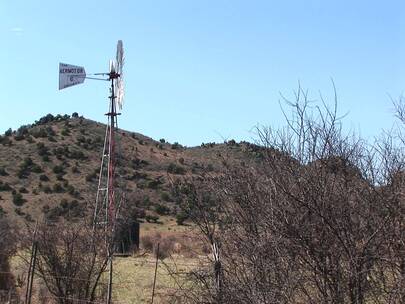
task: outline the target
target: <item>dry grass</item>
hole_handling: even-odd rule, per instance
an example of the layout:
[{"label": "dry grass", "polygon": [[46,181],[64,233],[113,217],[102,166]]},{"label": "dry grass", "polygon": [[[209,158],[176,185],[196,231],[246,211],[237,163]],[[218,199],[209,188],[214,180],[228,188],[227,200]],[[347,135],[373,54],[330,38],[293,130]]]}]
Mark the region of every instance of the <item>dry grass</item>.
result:
[{"label": "dry grass", "polygon": [[[116,258],[114,266],[114,298],[116,302],[133,303],[150,303],[152,293],[155,265],[155,258],[151,255],[125,258]],[[177,267],[178,271],[187,271],[196,266],[196,258],[186,258],[179,256],[175,256],[170,259],[166,259],[163,263],[159,261],[158,265],[155,296],[154,303],[166,303],[170,296],[174,293],[177,288],[176,280],[170,275],[168,269]]]}]

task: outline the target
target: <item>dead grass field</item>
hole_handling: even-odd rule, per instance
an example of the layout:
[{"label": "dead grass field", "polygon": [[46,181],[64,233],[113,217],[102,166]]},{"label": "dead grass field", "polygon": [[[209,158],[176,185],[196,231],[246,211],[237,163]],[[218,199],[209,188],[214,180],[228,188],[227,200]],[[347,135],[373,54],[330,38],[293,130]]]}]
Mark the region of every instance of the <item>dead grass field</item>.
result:
[{"label": "dead grass field", "polygon": [[[155,258],[151,255],[138,257],[116,258],[114,265],[113,298],[115,303],[150,303],[152,294],[155,266]],[[170,275],[170,271],[176,269],[177,272],[185,273],[193,268],[197,266],[198,260],[195,258],[187,258],[180,256],[173,256],[158,263],[156,285],[154,303],[166,303],[170,296],[174,294],[178,286],[175,279]]]},{"label": "dead grass field", "polygon": [[[170,298],[184,281],[182,278],[191,270],[199,265],[201,254],[201,245],[195,236],[195,231],[191,225],[187,226],[178,226],[173,218],[168,216],[160,217],[161,223],[157,224],[153,223],[145,223],[141,224],[140,238],[141,238],[141,250],[128,257],[115,256],[113,263],[113,302],[117,304],[136,303],[150,303],[152,294],[154,276],[156,260],[154,251],[158,242],[161,244],[161,250],[165,250],[164,254],[165,258],[159,259],[157,271],[154,303],[167,303]],[[28,270],[29,252],[21,251],[11,260],[11,268],[17,281],[21,281],[21,285],[18,289],[19,294],[24,297]],[[39,279],[36,279],[34,283],[33,303],[40,303],[39,297],[40,289],[46,289]],[[152,248],[145,250],[142,241],[143,236],[153,243]],[[108,273],[106,273],[102,281],[106,282]],[[176,277],[170,274],[176,272]]]}]

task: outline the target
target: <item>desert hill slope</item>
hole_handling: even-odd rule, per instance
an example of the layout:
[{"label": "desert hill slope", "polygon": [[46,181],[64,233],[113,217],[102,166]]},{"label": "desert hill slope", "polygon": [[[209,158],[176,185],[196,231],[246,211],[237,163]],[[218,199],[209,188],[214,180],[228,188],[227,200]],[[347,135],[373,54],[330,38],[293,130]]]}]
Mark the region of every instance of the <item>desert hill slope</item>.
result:
[{"label": "desert hill slope", "polygon": [[[73,220],[88,214],[94,205],[105,132],[105,124],[83,118],[74,113],[71,118],[69,115],[46,115],[31,125],[20,127],[17,131],[8,130],[0,138],[0,214],[14,220],[18,223],[45,219],[55,221],[63,219]],[[149,220],[156,220],[157,216],[166,214],[174,216],[180,211],[171,194],[171,182],[178,178],[186,178],[205,171],[220,172],[224,158],[239,163],[260,158],[257,146],[247,143],[236,143],[232,140],[222,144],[203,144],[198,147],[186,148],[177,143],[171,144],[162,139],[158,141],[137,133],[119,130],[118,139],[119,156],[117,173],[120,187],[125,193],[128,203],[137,205]]]}]

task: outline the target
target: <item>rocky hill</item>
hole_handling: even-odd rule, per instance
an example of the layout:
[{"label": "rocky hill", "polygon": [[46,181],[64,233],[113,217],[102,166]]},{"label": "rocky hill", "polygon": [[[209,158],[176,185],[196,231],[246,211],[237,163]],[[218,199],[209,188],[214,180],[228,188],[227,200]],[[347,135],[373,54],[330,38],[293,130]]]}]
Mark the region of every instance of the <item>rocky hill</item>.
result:
[{"label": "rocky hill", "polygon": [[[75,113],[70,115],[46,115],[32,125],[22,126],[17,131],[7,130],[0,138],[0,215],[9,217],[19,223],[44,219],[55,221],[63,219],[71,220],[87,215],[94,205],[105,132],[105,124],[82,118]],[[137,133],[119,130],[118,139],[119,159],[117,173],[120,187],[126,194],[128,204],[136,205],[147,220],[154,221],[161,215],[176,215],[179,209],[171,192],[171,182],[178,178],[186,178],[204,171],[220,172],[224,159],[240,163],[260,157],[257,146],[247,143],[236,143],[232,140],[222,144],[207,143],[198,147],[186,148],[177,143],[169,144],[163,138],[158,141]]]}]

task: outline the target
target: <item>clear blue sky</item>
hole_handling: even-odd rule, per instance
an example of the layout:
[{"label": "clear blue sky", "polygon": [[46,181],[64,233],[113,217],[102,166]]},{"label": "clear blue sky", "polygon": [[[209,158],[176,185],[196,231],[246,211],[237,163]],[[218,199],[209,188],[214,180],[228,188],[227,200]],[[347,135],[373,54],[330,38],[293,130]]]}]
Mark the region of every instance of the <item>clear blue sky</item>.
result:
[{"label": "clear blue sky", "polygon": [[229,0],[113,1],[0,0],[0,54],[2,70],[0,77],[0,101],[1,109],[0,132],[29,123],[48,113],[71,113],[75,111],[91,119],[104,122],[107,103],[108,88],[106,83],[88,80],[82,85],[58,91],[58,62],[65,62],[85,66],[87,73],[108,71],[108,60],[114,57],[117,39],[123,39],[126,55],[126,99],[119,126],[125,129],[140,132],[156,139],[163,138],[190,146],[210,141],[222,141],[222,137],[249,140],[254,136],[250,130],[257,124],[280,126],[282,117],[279,105],[280,93],[290,97],[299,80],[309,91],[312,98],[317,100],[319,90],[331,102],[333,95],[331,77],[336,84],[341,113],[349,112],[345,126],[358,130],[366,137],[377,135],[382,128],[388,128],[394,121],[390,96],[396,98],[405,90],[405,1],[348,1],[344,0],[248,1]]}]

